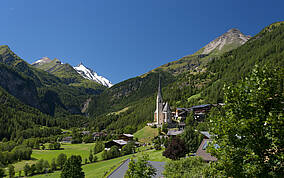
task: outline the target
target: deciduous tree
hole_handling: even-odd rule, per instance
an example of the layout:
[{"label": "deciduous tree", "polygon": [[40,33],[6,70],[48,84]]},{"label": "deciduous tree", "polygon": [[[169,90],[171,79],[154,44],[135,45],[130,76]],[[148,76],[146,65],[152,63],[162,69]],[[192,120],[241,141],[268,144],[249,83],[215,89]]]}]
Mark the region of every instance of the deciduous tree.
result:
[{"label": "deciduous tree", "polygon": [[148,161],[149,159],[149,155],[143,154],[141,158],[140,156],[136,162],[133,158],[132,158],[129,163],[128,169],[125,176],[127,178],[139,178],[141,177],[146,178],[150,178],[155,175],[156,175],[156,170],[151,164],[150,165]]},{"label": "deciduous tree", "polygon": [[213,168],[211,173],[227,177],[275,177],[283,175],[283,166],[284,130],[283,103],[284,99],[283,94],[283,78],[284,80],[283,70],[264,67],[262,68],[256,67],[250,76],[241,82],[236,86],[225,86],[225,106],[219,115],[210,118],[212,122],[212,127],[211,131],[215,134],[214,143],[219,145],[220,148],[211,147],[211,153],[219,159]]},{"label": "deciduous tree", "polygon": [[62,153],[58,155],[57,160],[57,164],[60,168],[61,169],[62,169],[67,159],[67,156],[64,154]]},{"label": "deciduous tree", "polygon": [[173,160],[177,160],[181,158],[181,157],[185,157],[187,151],[186,150],[186,146],[184,142],[181,138],[177,137],[175,137],[171,139],[166,149],[163,153],[163,157],[164,156]]}]

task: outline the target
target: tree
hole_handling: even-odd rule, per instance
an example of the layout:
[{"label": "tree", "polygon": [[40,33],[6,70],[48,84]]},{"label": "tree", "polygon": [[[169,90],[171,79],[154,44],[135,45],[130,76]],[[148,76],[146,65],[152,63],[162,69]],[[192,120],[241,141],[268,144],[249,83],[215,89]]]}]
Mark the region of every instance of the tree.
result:
[{"label": "tree", "polygon": [[103,160],[107,160],[108,158],[108,154],[106,150],[105,149],[102,153],[102,158]]},{"label": "tree", "polygon": [[191,157],[187,158],[183,158],[181,159],[176,161],[172,160],[167,162],[164,168],[165,168],[163,174],[166,177],[173,177],[177,178],[190,177],[202,177],[203,171],[208,167],[206,163],[204,163],[202,159],[199,157]]},{"label": "tree", "polygon": [[39,159],[41,160],[37,161],[36,166],[37,173],[42,173],[44,168],[43,165],[44,160],[43,159]]},{"label": "tree", "polygon": [[72,132],[72,142],[70,143],[75,144],[82,143],[82,139],[80,133],[77,133],[79,132],[74,129]]},{"label": "tree", "polygon": [[92,150],[90,150],[89,159],[90,163],[94,162],[93,161],[93,155]]},{"label": "tree", "polygon": [[48,171],[50,167],[49,163],[46,159],[43,163],[43,166],[44,172],[48,172]]},{"label": "tree", "polygon": [[37,138],[34,143],[34,149],[40,149],[40,147],[39,140]]},{"label": "tree", "polygon": [[155,143],[154,146],[155,150],[161,150],[162,148],[161,149],[161,144],[159,143]]},{"label": "tree", "polygon": [[25,164],[24,168],[24,172],[25,176],[29,176],[28,175],[30,171],[30,167],[29,164]]},{"label": "tree", "polygon": [[52,145],[54,145],[54,149],[56,150],[60,150],[61,144],[57,142],[56,142]]},{"label": "tree", "polygon": [[186,149],[187,153],[192,153],[196,152],[197,149],[201,142],[201,138],[200,138],[198,133],[195,131],[193,127],[189,126],[187,126],[181,136],[181,137],[184,141],[186,145],[187,151]]},{"label": "tree", "polygon": [[22,177],[22,170],[19,170],[18,174],[19,176],[17,177]]},{"label": "tree", "polygon": [[163,124],[162,125],[162,133],[163,131],[166,135],[168,131],[168,125],[169,124],[165,123]]},{"label": "tree", "polygon": [[51,142],[48,146],[49,149],[52,150],[54,149],[54,144],[52,143]]},{"label": "tree", "polygon": [[178,137],[175,137],[171,139],[169,144],[168,145],[168,146],[164,152],[163,151],[163,156],[164,156],[173,160],[177,160],[181,158],[181,157],[185,157],[186,153],[186,147],[184,141]]},{"label": "tree", "polygon": [[83,138],[83,142],[88,143],[93,143],[94,139],[95,138],[91,135],[93,134],[87,134],[89,135],[85,135]]},{"label": "tree", "polygon": [[15,176],[15,169],[13,165],[9,164],[8,167],[9,174],[9,178],[11,178]]},{"label": "tree", "polygon": [[210,174],[215,175],[220,175],[226,177],[279,177],[283,176],[283,162],[284,132],[283,128],[284,124],[283,111],[284,105],[283,88],[284,70],[274,69],[263,67],[262,69],[256,66],[251,75],[235,86],[225,86],[224,97],[225,95],[225,105],[218,115],[209,119],[212,121],[211,131],[215,135],[213,144],[219,144],[218,148],[211,146],[210,153],[218,158],[218,162],[213,165]]},{"label": "tree", "polygon": [[54,171],[58,168],[57,167],[56,162],[54,157],[51,162],[51,170]]},{"label": "tree", "polygon": [[96,154],[104,150],[104,143],[101,141],[96,141],[94,148],[94,154]]},{"label": "tree", "polygon": [[72,155],[66,162],[61,173],[61,178],[84,178],[85,176],[83,170],[82,172],[81,164],[82,160],[81,156],[76,156]]},{"label": "tree", "polygon": [[93,159],[93,162],[96,162],[98,159],[99,158],[95,155]]},{"label": "tree", "polygon": [[148,159],[149,161],[149,155],[143,154],[142,157],[138,157],[138,159],[136,162],[132,157],[129,163],[128,169],[125,176],[127,178],[137,178],[141,177],[146,178],[150,178],[155,175],[156,175],[156,170],[153,166],[149,164]]},{"label": "tree", "polygon": [[118,147],[116,146],[112,146],[108,152],[107,153],[107,157],[108,159],[115,158],[120,156],[120,152]]},{"label": "tree", "polygon": [[0,170],[0,177],[5,177],[5,172],[1,167]]},{"label": "tree", "polygon": [[67,156],[64,154],[62,153],[58,155],[57,160],[57,165],[58,165],[60,169],[62,169],[67,159]]},{"label": "tree", "polygon": [[34,164],[32,164],[30,168],[30,175],[34,175],[36,171],[36,165]]},{"label": "tree", "polygon": [[122,155],[124,155],[133,154],[135,151],[135,143],[132,141],[128,142],[127,144],[123,146],[121,151]]}]

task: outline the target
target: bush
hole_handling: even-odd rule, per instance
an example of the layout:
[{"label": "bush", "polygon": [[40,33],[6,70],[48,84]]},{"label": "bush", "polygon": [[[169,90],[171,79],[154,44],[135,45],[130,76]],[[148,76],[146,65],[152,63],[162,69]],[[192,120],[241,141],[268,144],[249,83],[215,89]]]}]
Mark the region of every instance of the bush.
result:
[{"label": "bush", "polygon": [[173,137],[175,138],[171,139],[170,143],[169,143],[167,148],[166,149],[163,153],[163,157],[164,156],[173,160],[177,160],[181,158],[181,157],[185,157],[186,153],[186,147],[184,141],[178,137]]},{"label": "bush", "polygon": [[207,164],[203,162],[203,160],[199,157],[191,157],[187,158],[183,158],[179,160],[175,161],[172,160],[167,162],[165,166],[165,171],[164,169],[163,175],[166,177],[202,177],[203,171],[207,168]]}]

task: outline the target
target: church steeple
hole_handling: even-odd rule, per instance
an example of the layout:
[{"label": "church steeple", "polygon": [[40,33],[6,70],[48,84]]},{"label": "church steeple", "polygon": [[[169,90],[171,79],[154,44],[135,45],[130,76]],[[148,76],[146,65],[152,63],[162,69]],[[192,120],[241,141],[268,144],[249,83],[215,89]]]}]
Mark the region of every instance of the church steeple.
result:
[{"label": "church steeple", "polygon": [[157,103],[162,103],[162,98],[161,85],[160,74],[159,76],[159,83],[157,97]]}]

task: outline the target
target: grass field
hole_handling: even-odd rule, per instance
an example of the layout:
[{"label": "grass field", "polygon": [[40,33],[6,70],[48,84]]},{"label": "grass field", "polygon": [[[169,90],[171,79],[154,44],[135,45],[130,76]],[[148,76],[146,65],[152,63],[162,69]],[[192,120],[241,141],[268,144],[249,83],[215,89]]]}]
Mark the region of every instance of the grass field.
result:
[{"label": "grass field", "polygon": [[[104,176],[107,171],[109,173],[114,170],[112,169],[120,165],[122,162],[123,161],[133,156],[139,157],[143,154],[140,152],[133,155],[128,155],[121,157],[109,160],[104,161],[100,161],[95,163],[84,165],[82,167],[85,174],[86,178],[100,178],[104,177]],[[148,154],[150,159],[150,161],[156,161],[165,162],[169,159],[162,156],[162,152],[165,150],[158,150],[160,151],[154,150],[147,150],[149,151],[144,151],[144,153]],[[42,178],[46,177],[51,178],[56,178],[60,177],[60,171],[56,171],[55,173],[38,175],[32,176],[34,178]]]},{"label": "grass field", "polygon": [[145,126],[145,127],[135,133],[134,132],[134,137],[139,139],[140,142],[149,143],[152,141],[150,140],[156,136],[158,136],[158,129],[156,128],[152,128],[148,126]]},{"label": "grass field", "polygon": [[[17,172],[24,169],[23,168],[26,163],[31,164],[35,164],[38,160],[42,159],[46,160],[50,163],[53,158],[56,159],[59,154],[64,153],[69,157],[72,155],[79,155],[82,157],[83,163],[85,163],[85,159],[89,157],[89,151],[94,147],[94,143],[89,144],[64,144],[60,147],[64,148],[61,150],[33,150],[32,156],[32,160],[18,162],[18,163],[14,164],[16,173]],[[106,172],[110,172],[122,162],[134,155],[129,155],[109,160],[103,161],[102,162],[101,153],[99,153],[96,155],[99,161],[95,163],[84,165],[82,167],[86,177],[89,178],[103,177]],[[151,139],[158,135],[158,130],[147,126],[137,132],[133,135],[140,140],[139,141],[147,143],[151,142]],[[162,156],[163,150],[155,151],[157,150],[148,150],[143,152],[149,154],[150,161],[159,161],[164,162],[168,160],[168,159]],[[50,174],[35,175],[34,178],[41,177],[49,177],[51,178],[60,177],[60,170]],[[140,147],[139,149],[140,151],[148,149],[150,147]],[[140,153],[133,154],[138,157],[143,153],[139,152]],[[49,145],[45,145],[47,149]]]},{"label": "grass field", "polygon": [[[41,159],[47,160],[50,164],[51,162],[51,161],[54,157],[56,159],[59,154],[63,153],[67,155],[67,157],[70,157],[72,155],[79,155],[82,157],[83,163],[85,162],[85,158],[87,158],[88,160],[89,155],[89,151],[94,147],[94,143],[89,143],[91,144],[64,144],[60,147],[64,148],[61,150],[33,150],[32,155],[32,160],[25,160],[14,164],[15,168],[15,171],[18,172],[19,170],[23,170],[23,168],[26,163],[31,164],[32,164]],[[99,160],[101,159],[101,155],[100,152],[97,156]],[[48,146],[49,145],[46,145],[46,149]]]},{"label": "grass field", "polygon": [[[133,155],[127,155],[125,156],[109,160],[104,161],[100,161],[95,163],[84,165],[82,167],[86,178],[100,178],[104,177],[106,171],[107,172],[111,170],[111,168],[112,168],[119,165],[120,163],[128,158],[129,158]],[[55,173],[38,175],[32,176],[34,178],[42,178],[46,177],[51,178],[56,178],[60,177],[60,171],[56,171]]]}]

